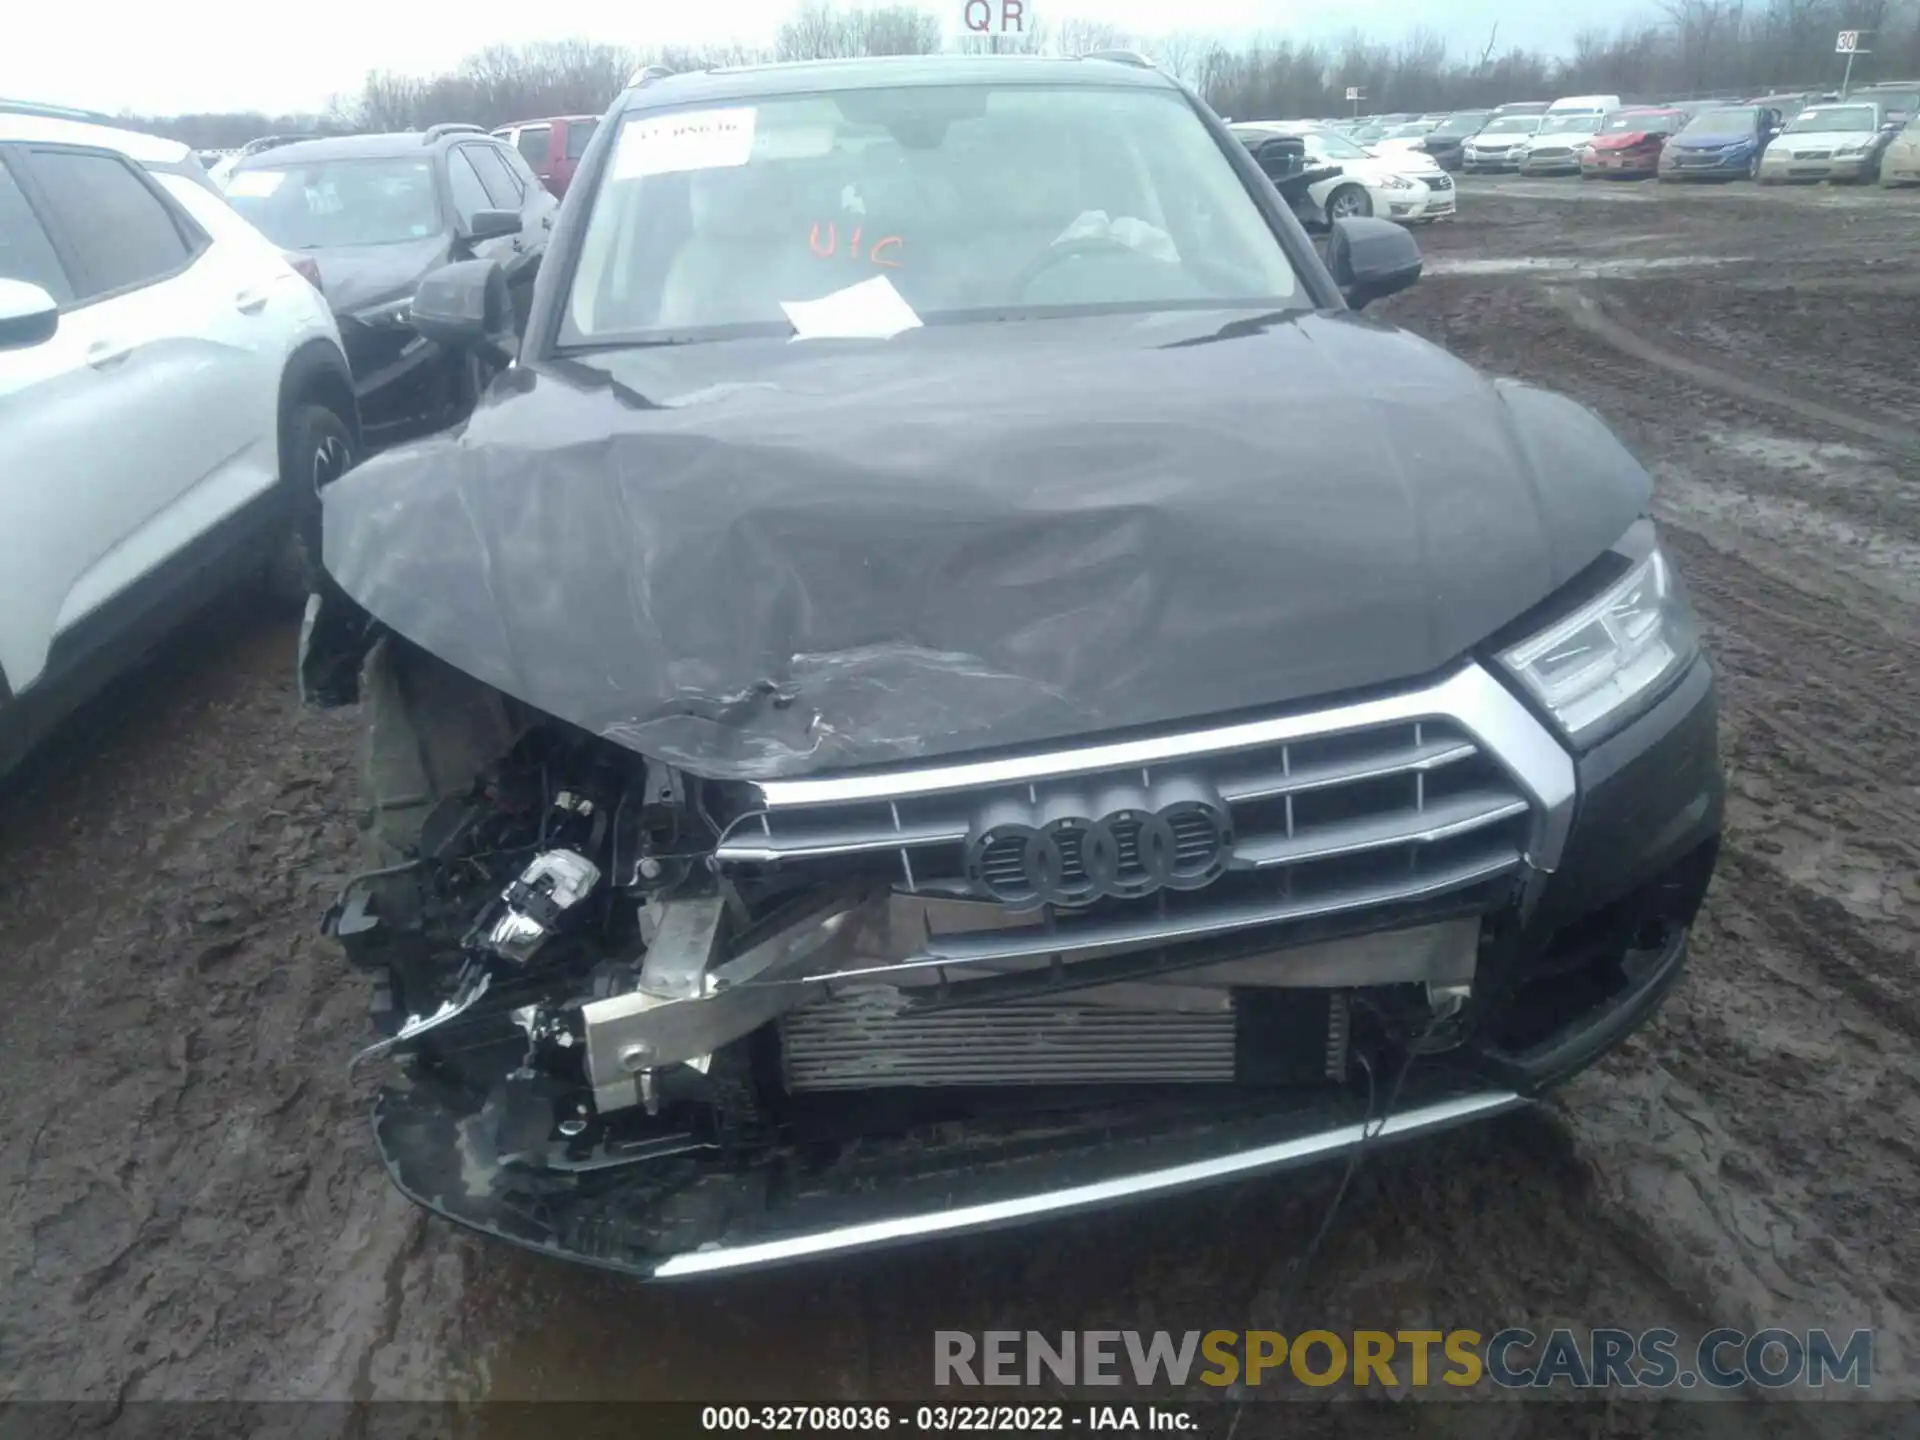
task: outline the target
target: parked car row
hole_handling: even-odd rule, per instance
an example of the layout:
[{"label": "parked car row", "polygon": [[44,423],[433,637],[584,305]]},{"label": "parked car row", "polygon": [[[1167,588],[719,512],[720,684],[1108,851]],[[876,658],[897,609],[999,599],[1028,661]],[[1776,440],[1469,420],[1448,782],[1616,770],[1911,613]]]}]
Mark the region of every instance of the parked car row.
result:
[{"label": "parked car row", "polygon": [[1321,122],[1379,156],[1424,153],[1442,168],[1466,172],[1580,176],[1587,179],[1656,177],[1662,181],[1744,179],[1765,183],[1878,181],[1888,187],[1920,183],[1920,82],[1866,86],[1845,97],[1813,92],[1781,92],[1740,100],[1692,100],[1625,106],[1617,96],[1575,96],[1552,102],[1524,102],[1436,117],[1380,117],[1372,122]]},{"label": "parked car row", "polygon": [[1585,178],[1746,179],[1765,184],[1821,181],[1879,182],[1890,187],[1920,182],[1920,82],[1889,82],[1860,88],[1847,95],[1809,91],[1771,93],[1744,99],[1688,100],[1625,106],[1617,95],[1570,96],[1551,102],[1520,102],[1441,115],[1395,115],[1302,122],[1354,142],[1375,158],[1427,155],[1439,168],[1474,173],[1581,176]]}]

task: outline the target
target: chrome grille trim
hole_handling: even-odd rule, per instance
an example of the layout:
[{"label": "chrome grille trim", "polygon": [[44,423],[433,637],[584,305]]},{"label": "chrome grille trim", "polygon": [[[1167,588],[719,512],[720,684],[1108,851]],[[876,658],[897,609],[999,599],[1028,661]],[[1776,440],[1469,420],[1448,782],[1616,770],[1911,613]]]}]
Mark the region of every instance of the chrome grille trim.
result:
[{"label": "chrome grille trim", "polygon": [[1245,868],[1260,869],[1342,856],[1401,845],[1430,844],[1491,826],[1528,811],[1528,801],[1496,792],[1472,792],[1404,813],[1381,816],[1320,828],[1308,836],[1242,836],[1235,845],[1235,864]]},{"label": "chrome grille trim", "polygon": [[[1557,866],[1571,821],[1577,785],[1572,757],[1551,731],[1486,669],[1471,661],[1434,684],[1375,699],[1233,724],[1101,744],[902,769],[850,772],[838,775],[759,783],[762,834],[730,835],[715,852],[718,861],[766,861],[781,844],[770,821],[805,808],[910,801],[1103,772],[1148,768],[1184,759],[1222,757],[1427,719],[1452,722],[1523,790],[1535,813],[1524,858],[1535,868],[1549,872]],[[934,822],[902,823],[896,802],[886,825],[837,836],[832,854],[892,850],[945,842],[922,838],[929,830],[965,832],[964,804]],[[1414,770],[1432,769],[1468,758],[1456,738],[1431,751],[1417,740]],[[1329,778],[1327,784],[1349,783],[1350,778]]]},{"label": "chrome grille trim", "polygon": [[1514,871],[1521,857],[1511,846],[1500,846],[1483,855],[1410,879],[1382,880],[1294,898],[1282,892],[1266,899],[1233,903],[1198,903],[1181,910],[1147,911],[1124,919],[1065,920],[1054,924],[932,935],[918,954],[884,964],[836,969],[830,977],[836,982],[972,964],[1066,957],[1097,951],[1118,951],[1186,942],[1237,931],[1435,897],[1468,888]]},{"label": "chrome grille trim", "polygon": [[1404,773],[1430,771],[1473,757],[1481,751],[1474,745],[1442,740],[1422,740],[1417,746],[1387,762],[1375,764],[1332,764],[1296,769],[1287,763],[1281,772],[1265,772],[1238,778],[1226,777],[1217,785],[1223,799],[1230,803],[1272,797],[1367,781]]}]

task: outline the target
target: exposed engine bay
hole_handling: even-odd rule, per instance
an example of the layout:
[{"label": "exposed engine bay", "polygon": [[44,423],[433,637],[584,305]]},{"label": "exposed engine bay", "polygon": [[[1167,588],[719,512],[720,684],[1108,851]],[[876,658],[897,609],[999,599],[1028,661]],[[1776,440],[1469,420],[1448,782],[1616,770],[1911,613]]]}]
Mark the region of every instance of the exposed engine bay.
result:
[{"label": "exposed engine bay", "polygon": [[[379,1038],[353,1064],[400,1060],[407,1081],[386,1095],[390,1133],[424,1092],[437,1115],[459,1115],[459,1171],[569,1185],[675,1157],[698,1157],[701,1168],[806,1167],[887,1137],[926,1156],[957,1141],[963,1164],[1052,1135],[1112,1135],[1145,1117],[1177,1128],[1291,1101],[1353,1104],[1407,1054],[1457,1047],[1495,914],[1524,880],[1513,827],[1531,816],[1525,796],[1489,789],[1472,747],[1432,725],[1288,746],[1278,780],[1259,751],[1225,771],[1194,763],[1061,789],[1026,784],[881,805],[893,843],[874,849],[856,828],[872,806],[803,807],[796,822],[768,800],[778,787],[704,779],[638,755],[511,701],[391,635],[373,645],[357,688],[368,709],[366,764],[373,868],[347,883],[326,921],[352,960],[376,972]],[[1388,776],[1418,786],[1421,811],[1479,848],[1453,851],[1434,833],[1415,859],[1381,827]],[[1385,743],[1415,745],[1404,775],[1374,752]],[[1281,904],[1260,924],[1248,881]],[[1292,862],[1276,890],[1260,847]],[[1268,814],[1295,838],[1254,833]],[[1410,865],[1433,884],[1404,884]]]}]

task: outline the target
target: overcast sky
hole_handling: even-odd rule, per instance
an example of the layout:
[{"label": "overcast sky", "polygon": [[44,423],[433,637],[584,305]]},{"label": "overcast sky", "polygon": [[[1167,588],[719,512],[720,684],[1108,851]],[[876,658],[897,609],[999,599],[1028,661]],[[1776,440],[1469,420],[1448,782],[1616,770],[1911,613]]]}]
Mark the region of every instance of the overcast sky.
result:
[{"label": "overcast sky", "polygon": [[[724,39],[769,40],[792,0],[567,0],[561,4],[474,0],[328,0],[312,5],[273,5],[264,0],[207,0],[95,10],[54,0],[19,0],[11,8],[0,50],[0,96],[114,112],[166,113],[236,110],[283,112],[321,109],[334,94],[355,92],[369,68],[426,73],[446,68],[485,44],[578,36],[636,46]],[[1451,0],[1444,5],[1395,0],[1029,0],[1029,15],[1084,15],[1146,36],[1175,29],[1258,29],[1325,39],[1358,25],[1377,38],[1396,38],[1419,23],[1436,29],[1458,49],[1478,51],[1497,20],[1500,44],[1560,51],[1595,13],[1573,5],[1545,6],[1534,0]],[[959,30],[962,0],[919,0]],[[1618,23],[1621,7],[1605,7],[1603,23]]]}]

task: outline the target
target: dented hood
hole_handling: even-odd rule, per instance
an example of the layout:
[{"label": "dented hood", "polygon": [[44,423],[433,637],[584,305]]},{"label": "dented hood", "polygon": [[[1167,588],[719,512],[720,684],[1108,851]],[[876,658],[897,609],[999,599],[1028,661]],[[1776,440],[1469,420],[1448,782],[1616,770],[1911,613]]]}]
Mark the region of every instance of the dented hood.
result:
[{"label": "dented hood", "polygon": [[887,341],[735,340],[610,352],[502,376],[464,430],[378,455],[327,490],[324,562],[347,593],[398,632],[490,685],[616,742],[712,777],[772,778],[1266,708],[1433,672],[1550,593],[1617,539],[1648,503],[1648,477],[1592,413],[1550,392],[1485,378],[1419,338],[1348,314],[1183,314],[926,326]]}]

